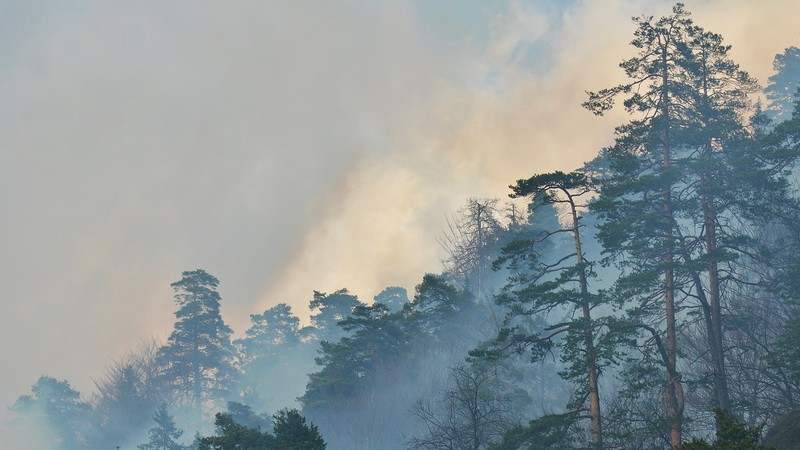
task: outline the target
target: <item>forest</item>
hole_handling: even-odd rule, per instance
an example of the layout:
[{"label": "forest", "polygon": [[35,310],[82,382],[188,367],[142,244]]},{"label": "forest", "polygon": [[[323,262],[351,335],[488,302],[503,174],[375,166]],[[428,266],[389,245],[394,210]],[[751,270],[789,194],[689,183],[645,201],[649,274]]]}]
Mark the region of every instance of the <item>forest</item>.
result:
[{"label": "forest", "polygon": [[613,143],[575,171],[540,173],[509,182],[508,199],[470,198],[450,216],[440,236],[430,236],[445,253],[440,273],[421,274],[414,292],[393,285],[367,300],[344,287],[332,292],[309,291],[310,323],[304,323],[286,302],[250,315],[251,326],[237,338],[220,313],[219,279],[204,269],[185,270],[172,284],[175,325],[164,342],[145,337],[124,356],[111,362],[91,393],[80,393],[67,382],[44,374],[12,405],[14,425],[42,449],[495,449],[800,449],[800,177],[800,48],[790,46],[774,57],[774,74],[761,84],[734,61],[723,37],[698,25],[680,2],[665,17],[639,16],[624,60],[606,62],[624,72],[626,82],[611,86],[586,86],[585,113],[602,115],[613,109],[624,110],[628,120],[616,127]]}]

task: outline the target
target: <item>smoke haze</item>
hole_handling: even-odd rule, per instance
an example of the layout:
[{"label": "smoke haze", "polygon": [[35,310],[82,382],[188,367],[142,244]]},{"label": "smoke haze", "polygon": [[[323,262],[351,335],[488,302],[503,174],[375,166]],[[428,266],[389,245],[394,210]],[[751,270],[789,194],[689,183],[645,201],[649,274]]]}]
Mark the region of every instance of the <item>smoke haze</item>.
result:
[{"label": "smoke haze", "polygon": [[[174,320],[171,284],[183,271],[202,267],[220,279],[224,318],[240,333],[247,327],[248,315],[285,301],[303,316],[312,290],[331,291],[345,286],[366,301],[389,284],[412,289],[425,273],[441,270],[436,239],[448,215],[469,197],[506,196],[508,183],[537,172],[578,167],[605,146],[619,117],[596,118],[579,107],[585,92],[621,80],[620,59],[630,55],[631,15],[667,13],[671,1],[564,1],[495,3],[366,2],[357,0],[337,4],[318,2],[74,2],[0,2],[0,184],[3,307],[0,355],[4,364],[0,403],[10,406],[42,373],[68,380],[86,396],[107,363],[143,338],[168,334]],[[770,74],[773,55],[797,43],[796,17],[800,16],[800,1],[707,0],[687,3],[695,19],[733,44],[733,57],[763,83]]]}]

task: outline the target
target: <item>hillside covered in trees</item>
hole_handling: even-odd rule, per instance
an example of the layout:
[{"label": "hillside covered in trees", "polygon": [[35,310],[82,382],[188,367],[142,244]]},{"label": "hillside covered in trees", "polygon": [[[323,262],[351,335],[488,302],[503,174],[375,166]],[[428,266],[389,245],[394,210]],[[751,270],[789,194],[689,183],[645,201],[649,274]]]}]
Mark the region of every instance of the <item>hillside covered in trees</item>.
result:
[{"label": "hillside covered in trees", "polygon": [[250,327],[237,336],[221,315],[220,280],[203,269],[187,270],[172,285],[175,322],[165,341],[144,339],[121,359],[111,362],[91,393],[79,393],[66,381],[43,375],[12,405],[14,424],[42,448],[63,449],[385,449],[761,449],[800,449],[800,171],[800,48],[790,47],[774,57],[774,76],[759,82],[734,60],[724,37],[696,22],[681,3],[664,17],[637,16],[629,51],[618,64],[626,79],[621,85],[586,87],[586,114],[623,110],[627,119],[616,127],[613,143],[576,171],[539,173],[532,167],[529,179],[509,180],[509,199],[468,198],[436,239],[444,252],[441,273],[421,273],[414,291],[391,285],[369,300],[345,288],[323,293],[308,285],[309,322],[304,323],[286,302],[250,315]]}]

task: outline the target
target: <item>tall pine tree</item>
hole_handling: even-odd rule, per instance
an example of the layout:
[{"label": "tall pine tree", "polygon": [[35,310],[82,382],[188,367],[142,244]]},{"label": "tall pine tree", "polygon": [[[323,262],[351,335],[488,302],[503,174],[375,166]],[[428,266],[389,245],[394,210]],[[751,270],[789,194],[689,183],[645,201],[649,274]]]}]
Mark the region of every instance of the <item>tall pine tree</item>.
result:
[{"label": "tall pine tree", "polygon": [[656,335],[664,333],[662,363],[666,370],[664,400],[670,424],[670,440],[674,448],[681,444],[684,403],[684,389],[677,365],[676,292],[680,292],[680,278],[676,280],[675,266],[677,239],[674,230],[675,221],[674,198],[676,171],[674,157],[675,148],[683,145],[681,131],[687,129],[693,105],[693,82],[688,66],[691,61],[691,51],[688,44],[690,31],[693,25],[681,3],[674,7],[671,15],[654,20],[652,16],[636,18],[637,29],[632,44],[638,51],[638,55],[621,63],[630,82],[590,94],[585,106],[596,114],[601,114],[612,107],[616,97],[626,95],[625,106],[629,113],[641,116],[618,128],[616,145],[606,151],[613,173],[601,190],[601,201],[596,203],[605,220],[600,236],[606,248],[625,257],[628,280],[637,285],[628,291],[639,303],[637,315],[644,322],[648,318],[659,328],[649,327]]},{"label": "tall pine tree", "polygon": [[219,399],[232,387],[236,377],[236,371],[233,365],[235,351],[230,339],[232,331],[224,322],[220,313],[220,296],[217,290],[218,280],[200,268],[199,270],[183,272],[182,279],[172,284],[175,294],[175,301],[179,308],[175,314],[178,319],[166,345],[159,349],[157,357],[163,379],[179,399],[188,400],[198,413],[202,412],[203,401]]}]

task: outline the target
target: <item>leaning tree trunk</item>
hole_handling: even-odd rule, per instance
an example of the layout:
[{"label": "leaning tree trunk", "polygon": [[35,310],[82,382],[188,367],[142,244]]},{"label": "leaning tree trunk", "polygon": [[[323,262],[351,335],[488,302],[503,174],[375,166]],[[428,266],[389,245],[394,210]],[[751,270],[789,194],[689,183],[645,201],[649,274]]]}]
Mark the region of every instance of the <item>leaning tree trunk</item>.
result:
[{"label": "leaning tree trunk", "polygon": [[[672,447],[681,446],[682,438],[683,392],[680,378],[677,374],[677,345],[675,315],[675,301],[674,272],[672,266],[674,260],[673,237],[672,228],[674,221],[671,199],[671,183],[664,186],[662,190],[664,234],[665,246],[663,260],[665,265],[664,278],[666,328],[667,374],[665,393],[665,401],[667,408],[667,414],[670,420],[670,439]],[[661,110],[663,123],[662,157],[662,166],[666,175],[669,171],[671,166],[670,143],[670,112],[668,54],[668,42],[663,42],[661,55],[662,69],[662,83]]]},{"label": "leaning tree trunk", "polygon": [[565,189],[571,208],[574,242],[576,253],[576,259],[579,266],[578,272],[582,304],[583,334],[586,351],[587,373],[587,384],[590,403],[590,423],[592,446],[596,449],[603,449],[602,427],[598,381],[598,374],[593,332],[592,328],[590,306],[588,302],[588,288],[586,272],[579,228],[579,222],[574,199]]}]

